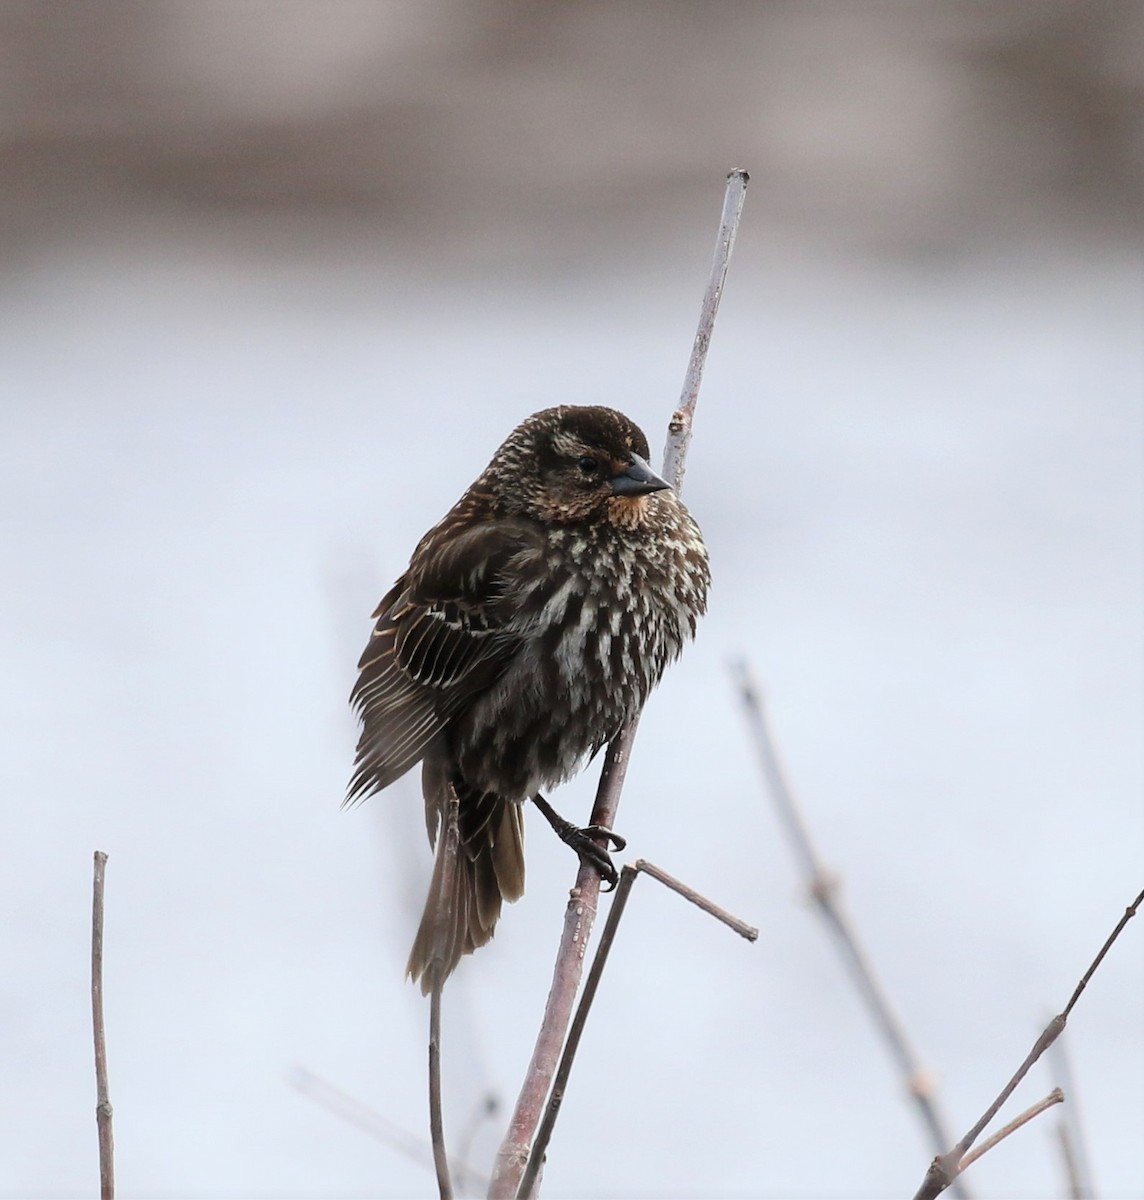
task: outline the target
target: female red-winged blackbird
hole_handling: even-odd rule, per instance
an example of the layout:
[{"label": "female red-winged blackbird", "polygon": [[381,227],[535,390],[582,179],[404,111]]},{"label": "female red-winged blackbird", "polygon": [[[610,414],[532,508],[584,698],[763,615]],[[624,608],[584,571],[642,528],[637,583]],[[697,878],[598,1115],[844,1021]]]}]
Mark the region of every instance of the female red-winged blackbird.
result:
[{"label": "female red-winged blackbird", "polygon": [[628,418],[609,408],[564,406],[536,413],[515,429],[461,500],[418,544],[408,569],[382,600],[351,698],[363,722],[348,802],[385,788],[420,760],[429,839],[432,845],[452,786],[458,795],[460,844],[452,895],[445,895],[441,851],[407,971],[426,991],[492,935],[504,899],[517,900],[524,888],[522,802],[533,798],[560,835],[615,883],[610,856],[590,839],[608,831],[577,829],[557,816],[539,793],[568,779],[635,715],[704,612],[710,571],[700,529],[672,490],[649,466],[647,438]]}]

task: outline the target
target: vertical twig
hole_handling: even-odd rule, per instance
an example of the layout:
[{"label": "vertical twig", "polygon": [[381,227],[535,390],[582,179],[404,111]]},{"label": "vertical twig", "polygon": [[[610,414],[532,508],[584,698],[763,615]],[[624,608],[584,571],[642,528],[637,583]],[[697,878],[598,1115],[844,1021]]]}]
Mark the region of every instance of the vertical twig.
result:
[{"label": "vertical twig", "polygon": [[[492,1200],[507,1200],[516,1195],[529,1158],[529,1151],[552,1083],[582,973],[584,953],[597,910],[600,879],[595,869],[584,865],[580,870],[567,907],[552,983],[535,1048],[506,1134],[498,1151],[489,1193]],[[747,172],[738,168],[728,176],[718,240],[679,406],[670,420],[663,473],[678,491],[681,486],[697,395],[748,181]],[[612,829],[638,721],[638,716],[609,744],[590,822]]]},{"label": "vertical twig", "polygon": [[595,994],[614,939],[617,926],[625,908],[637,873],[633,867],[626,865],[621,869],[621,874],[594,960],[586,981],[575,1016],[570,1027],[542,1120],[531,1148],[527,1164],[516,1194],[517,1200],[528,1200],[536,1186],[547,1148],[563,1098],[574,1055],[579,1043],[588,1012]]},{"label": "vertical twig", "polygon": [[114,1200],[114,1147],[112,1123],[113,1111],[109,1096],[103,1000],[104,875],[108,854],[97,850],[94,855],[91,963],[91,990],[97,1098],[96,1113],[99,1153],[101,1200]]},{"label": "vertical twig", "polygon": [[740,168],[729,172],[719,230],[708,284],[703,298],[697,330],[681,392],[680,403],[671,420],[664,455],[664,475],[677,492],[681,490],[685,471],[685,461],[692,434],[692,422],[714,325],[730,260],[744,205],[749,176],[746,170]]},{"label": "vertical twig", "polygon": [[[936,1101],[933,1085],[892,1006],[838,894],[838,881],[823,862],[781,763],[759,691],[745,663],[739,663],[733,668],[769,793],[799,861],[810,894],[829,929],[901,1075],[906,1091],[914,1102],[936,1154],[949,1145],[951,1136]],[[957,1194],[964,1199],[970,1194],[963,1183],[957,1184]]]},{"label": "vertical twig", "polygon": [[[567,1031],[582,972],[587,942],[597,912],[600,878],[594,868],[582,864],[569,898],[551,986],[536,1044],[507,1132],[496,1157],[489,1195],[494,1200],[505,1200],[516,1196],[528,1159],[533,1137],[543,1111]],[[608,829],[612,827],[627,766],[629,750],[637,722],[633,722],[608,746],[590,822]]]},{"label": "vertical twig", "polygon": [[442,965],[449,960],[447,941],[459,915],[448,905],[455,906],[457,901],[455,882],[459,844],[459,798],[451,784],[448,789],[441,838],[442,870],[441,893],[449,902],[441,913],[435,936],[429,970],[431,982],[430,999],[430,1030],[428,1051],[429,1073],[430,1132],[440,1200],[452,1200],[453,1192],[443,1126],[440,1060],[441,1003],[445,972]]},{"label": "vertical twig", "polygon": [[646,874],[709,914],[749,941],[757,941],[758,930],[732,915],[693,889],[646,860],[639,859],[632,865],[625,865],[586,981],[569,1031],[542,1121],[531,1150],[529,1161],[517,1193],[517,1200],[527,1200],[535,1186],[564,1096],[568,1080],[590,1009],[592,1005],[635,879],[640,872]]}]

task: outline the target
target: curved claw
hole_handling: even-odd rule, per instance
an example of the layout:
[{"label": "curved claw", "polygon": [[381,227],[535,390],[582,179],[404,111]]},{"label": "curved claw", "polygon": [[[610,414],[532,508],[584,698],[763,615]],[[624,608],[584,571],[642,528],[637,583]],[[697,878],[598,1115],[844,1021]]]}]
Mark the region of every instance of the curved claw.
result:
[{"label": "curved claw", "polygon": [[626,839],[606,827],[598,825],[590,825],[580,829],[581,833],[590,838],[602,838],[611,843],[611,848],[617,852],[622,852],[627,846]]},{"label": "curved claw", "polygon": [[[586,862],[595,867],[601,877],[601,890],[607,892],[613,891],[619,881],[619,875],[608,851],[596,845],[592,842],[586,841],[584,848],[575,846],[582,862]],[[622,844],[616,849],[623,849]],[[587,829],[580,832],[588,833]]]},{"label": "curved claw", "polygon": [[593,866],[601,876],[602,884],[608,884],[601,890],[610,891],[617,885],[619,876],[608,851],[595,843],[591,838],[600,835],[593,832],[590,827],[583,829],[578,829],[574,827],[564,839],[576,852],[581,862]]}]

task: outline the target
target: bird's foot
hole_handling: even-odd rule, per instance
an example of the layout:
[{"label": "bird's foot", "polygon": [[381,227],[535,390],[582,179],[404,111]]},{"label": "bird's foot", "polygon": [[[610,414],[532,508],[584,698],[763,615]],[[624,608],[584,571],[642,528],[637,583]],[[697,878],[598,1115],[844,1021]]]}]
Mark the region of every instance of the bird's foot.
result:
[{"label": "bird's foot", "polygon": [[603,826],[597,825],[579,827],[559,815],[541,795],[532,797],[535,803],[559,837],[576,852],[582,864],[590,865],[598,871],[604,884],[602,891],[612,891],[617,884],[619,876],[608,849],[598,844],[596,838],[611,844],[611,848],[618,852],[626,848],[626,839]]},{"label": "bird's foot", "polygon": [[619,875],[608,850],[601,846],[593,839],[602,838],[612,843],[612,848],[618,852],[626,847],[626,839],[601,826],[593,825],[579,828],[566,821],[567,829],[557,829],[558,836],[576,852],[582,864],[589,864],[597,870],[602,880],[601,890],[609,892],[617,886]]}]

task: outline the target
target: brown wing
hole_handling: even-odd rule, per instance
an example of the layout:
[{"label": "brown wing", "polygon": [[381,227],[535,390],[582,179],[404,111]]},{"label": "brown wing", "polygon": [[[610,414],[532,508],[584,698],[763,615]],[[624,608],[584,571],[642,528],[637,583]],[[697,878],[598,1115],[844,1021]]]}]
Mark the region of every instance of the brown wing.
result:
[{"label": "brown wing", "polygon": [[453,514],[423,538],[407,571],[378,605],[373,635],[359,663],[359,676],[350,698],[363,722],[347,804],[387,786],[422,758],[429,743],[464,706],[499,675],[519,648],[523,626],[515,620],[520,596],[533,590],[542,559],[540,535],[523,521],[462,522]]}]

